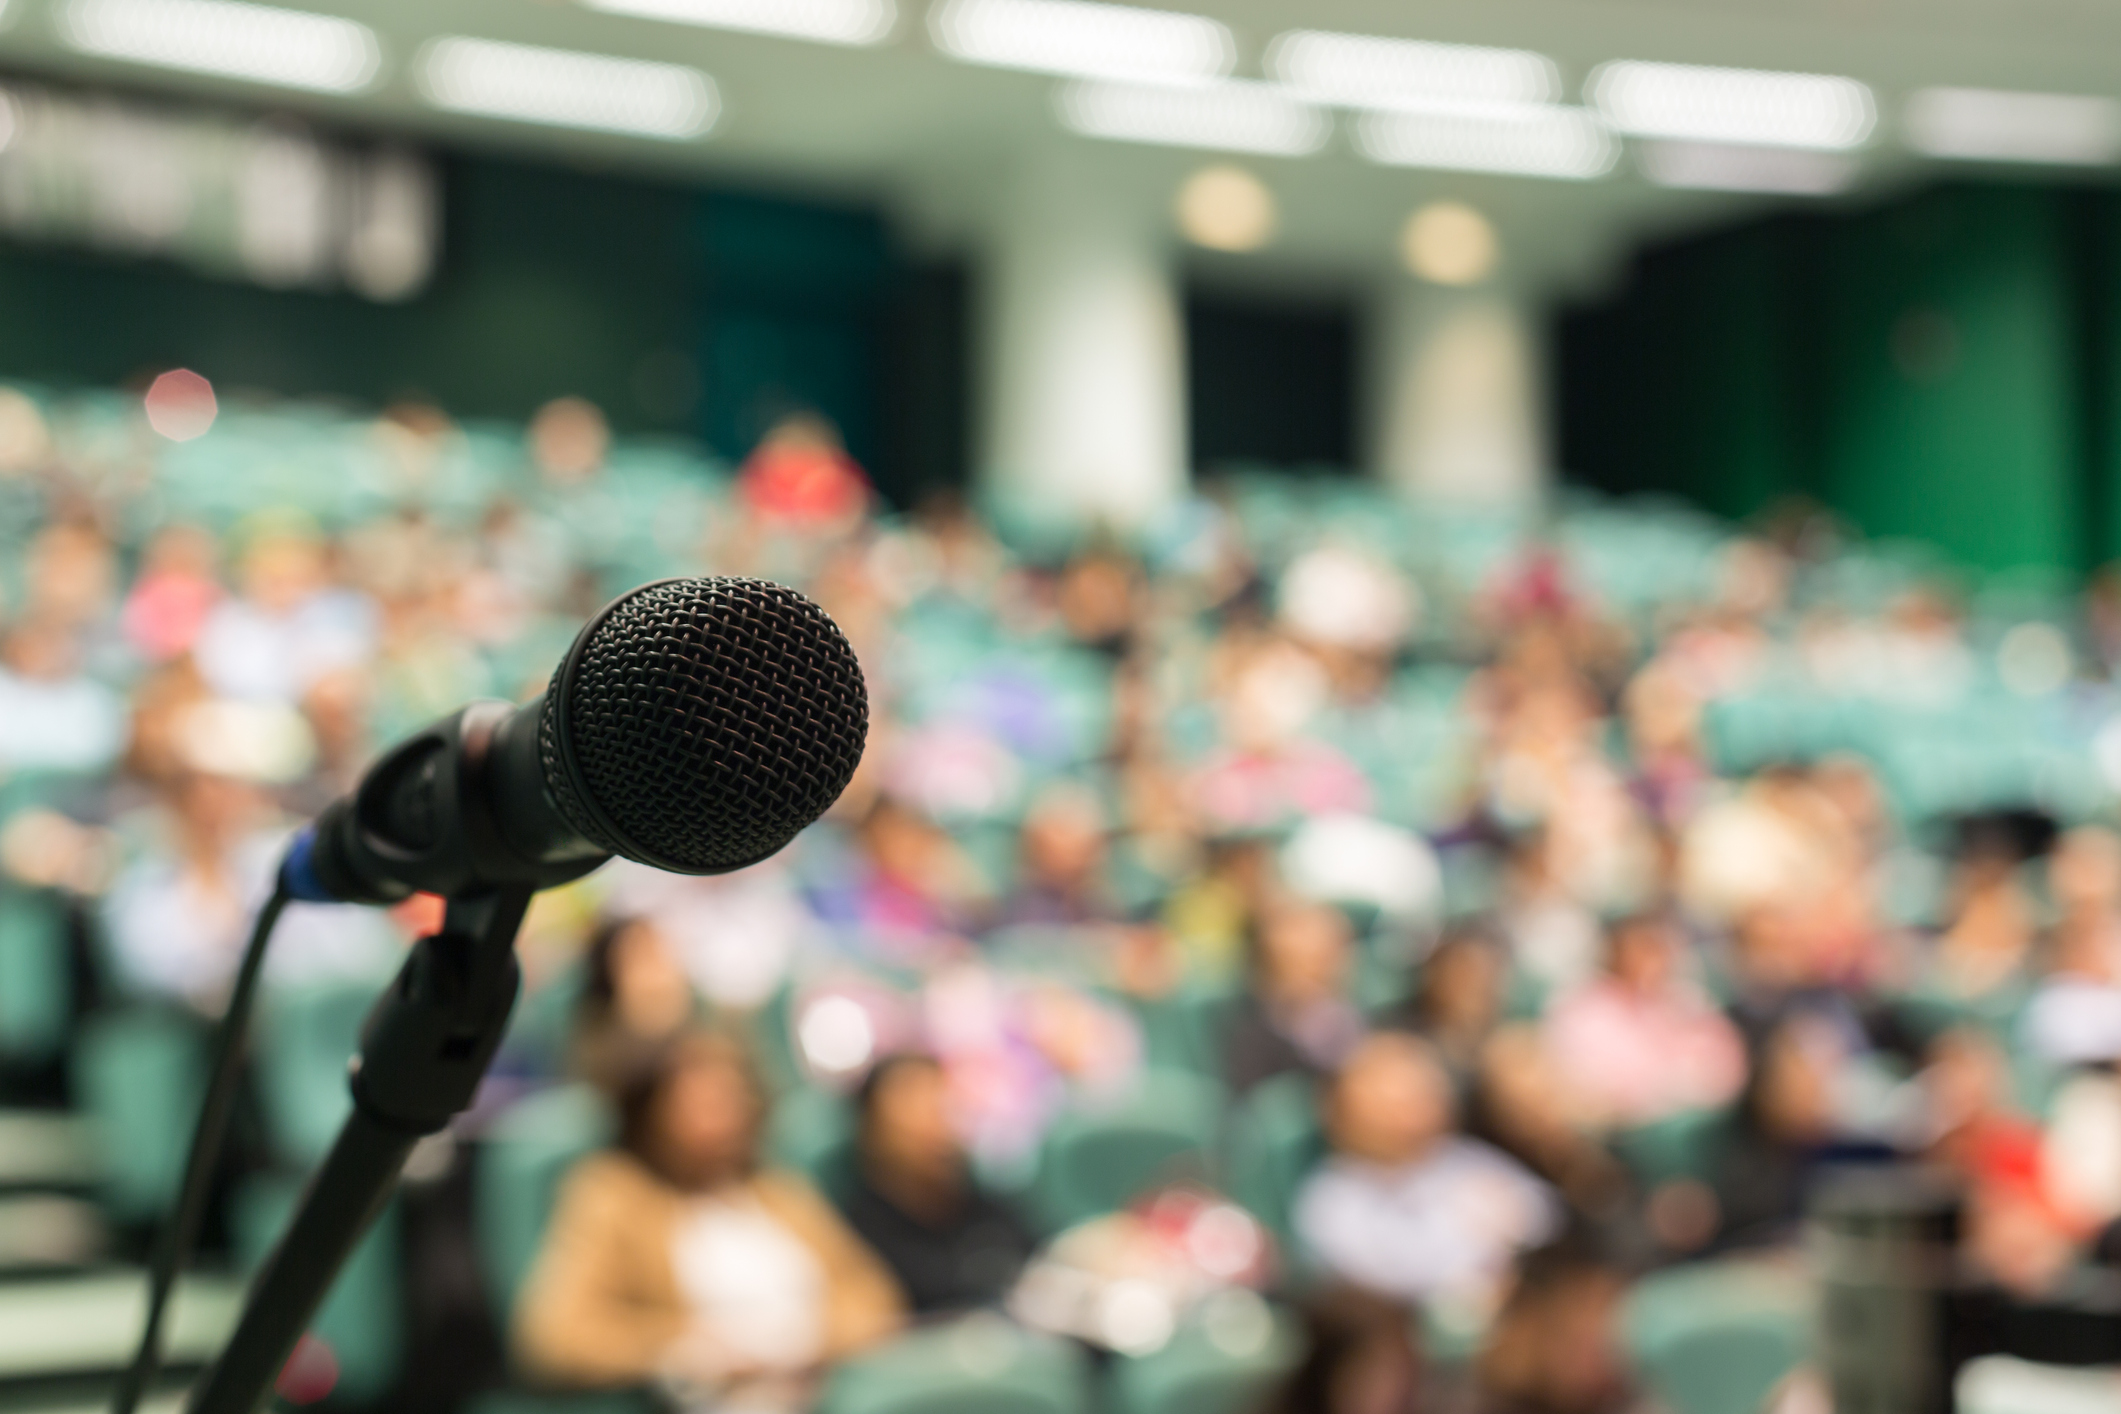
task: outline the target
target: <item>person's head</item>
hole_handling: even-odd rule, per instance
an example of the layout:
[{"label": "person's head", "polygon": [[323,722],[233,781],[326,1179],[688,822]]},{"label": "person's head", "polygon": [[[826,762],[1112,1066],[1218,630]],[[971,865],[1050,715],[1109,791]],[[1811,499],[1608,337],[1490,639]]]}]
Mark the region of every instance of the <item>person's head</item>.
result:
[{"label": "person's head", "polygon": [[325,545],[306,530],[290,527],[274,527],[261,531],[248,543],[241,557],[240,574],[244,596],[268,612],[283,613],[293,609],[324,586],[328,569]]},{"label": "person's head", "polygon": [[1255,989],[1270,1001],[1291,1004],[1313,1003],[1342,995],[1352,960],[1352,930],[1346,916],[1332,904],[1307,900],[1286,900],[1269,909],[1256,921],[1252,941],[1252,969]]},{"label": "person's head", "polygon": [[2121,836],[2104,826],[2090,825],[2074,828],[2061,836],[2047,864],[2051,894],[2065,912],[2111,913],[2121,909]]},{"label": "person's head", "polygon": [[79,667],[80,655],[74,635],[59,621],[46,618],[29,618],[18,623],[0,639],[0,666],[19,677],[35,681],[62,681],[73,675]]},{"label": "person's head", "polygon": [[1269,1414],[1405,1414],[1417,1406],[1423,1368],[1411,1312],[1384,1297],[1352,1287],[1337,1287],[1315,1294],[1301,1308],[1307,1346],[1303,1358],[1264,1407]]},{"label": "person's head", "polygon": [[601,469],[609,448],[610,431],[604,415],[596,405],[584,399],[570,396],[553,399],[538,410],[529,427],[531,458],[545,479],[556,484],[573,484],[588,480]]},{"label": "person's head", "polygon": [[1771,1140],[1800,1147],[1830,1140],[1836,1127],[1836,1091],[1846,1058],[1844,1041],[1824,1022],[1800,1014],[1784,1019],[1768,1031],[1757,1047],[1740,1107],[1745,1120]]},{"label": "person's head", "polygon": [[1092,884],[1106,854],[1105,814],[1093,794],[1079,787],[1057,787],[1042,794],[1027,813],[1021,829],[1020,842],[1023,871],[1033,885],[1073,892]]},{"label": "person's head", "polygon": [[642,1039],[667,1037],[679,1030],[693,1015],[696,999],[692,984],[667,936],[651,919],[624,917],[606,920],[594,934],[586,954],[585,1003],[607,1021]]},{"label": "person's head", "polygon": [[1482,1031],[1493,1024],[1501,1010],[1507,976],[1506,960],[1498,940],[1488,927],[1478,923],[1456,925],[1439,941],[1422,966],[1419,988],[1419,1008],[1425,1024],[1451,1031]]},{"label": "person's head", "polygon": [[1646,995],[1660,992],[1672,982],[1680,958],[1681,940],[1671,919],[1659,914],[1633,914],[1611,923],[1606,934],[1606,966],[1609,974],[1632,991]]},{"label": "person's head", "polygon": [[1355,1048],[1331,1083],[1326,1097],[1325,1118],[1328,1139],[1335,1151],[1349,1157],[1385,1164],[1405,1163],[1418,1158],[1453,1128],[1457,1115],[1449,1077],[1426,1042],[1406,1033],[1380,1032],[1367,1037]]},{"label": "person's head", "polygon": [[951,1118],[948,1079],[940,1063],[930,1055],[901,1053],[882,1058],[866,1076],[856,1095],[858,1155],[865,1170],[900,1187],[913,1187],[939,1195],[954,1192],[962,1182],[965,1160],[963,1145]]},{"label": "person's head", "polygon": [[1501,1405],[1541,1410],[1545,1414],[1599,1414],[1627,1407],[1631,1393],[1619,1329],[1620,1308],[1627,1286],[1625,1273],[1579,1238],[1565,1238],[1529,1254],[1520,1262],[1514,1283],[1491,1327],[1477,1366],[1483,1395]]},{"label": "person's head", "polygon": [[1929,1045],[1921,1078],[1934,1123],[1948,1130],[2009,1107],[2010,1075],[2008,1058],[1994,1036],[1978,1026],[1966,1025],[1947,1030]]},{"label": "person's head", "polygon": [[620,1089],[620,1147],[674,1186],[692,1191],[711,1188],[747,1177],[756,1165],[758,1141],[767,1113],[767,1099],[746,1048],[732,1036],[711,1030],[686,1030],[665,1046]]}]

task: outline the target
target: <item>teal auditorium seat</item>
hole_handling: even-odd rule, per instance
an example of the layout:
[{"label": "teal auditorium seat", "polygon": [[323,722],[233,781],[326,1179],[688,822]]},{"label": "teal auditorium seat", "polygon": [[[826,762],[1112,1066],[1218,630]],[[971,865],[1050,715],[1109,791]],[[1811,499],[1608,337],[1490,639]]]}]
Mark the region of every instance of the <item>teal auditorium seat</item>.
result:
[{"label": "teal auditorium seat", "polygon": [[66,900],[57,891],[0,884],[0,1061],[32,1064],[49,1060],[62,1050],[74,1004]]},{"label": "teal auditorium seat", "polygon": [[1212,1303],[1204,1321],[1182,1328],[1164,1348],[1150,1355],[1116,1358],[1110,1372],[1105,1407],[1111,1414],[1246,1414],[1259,1404],[1273,1382],[1287,1374],[1301,1354],[1301,1338],[1290,1319],[1276,1314],[1254,1298],[1233,1293],[1218,1299],[1227,1309],[1218,1311]]},{"label": "teal auditorium seat", "polygon": [[381,988],[374,982],[334,982],[274,990],[261,997],[257,1027],[259,1059],[255,1072],[269,1140],[277,1157],[294,1168],[305,1169],[322,1159],[351,1108],[348,1074],[363,1026]]},{"label": "teal auditorium seat", "polygon": [[[332,1393],[335,1400],[357,1405],[374,1402],[390,1391],[402,1365],[404,1340],[398,1207],[388,1204],[338,1276],[309,1331],[330,1348],[338,1366],[338,1379]],[[234,1200],[233,1225],[238,1253],[246,1268],[255,1268],[268,1254],[289,1221],[304,1189],[304,1179],[277,1174],[256,1176],[239,1187]]]},{"label": "teal auditorium seat", "polygon": [[76,1101],[90,1122],[104,1170],[99,1196],[112,1216],[123,1223],[147,1223],[160,1218],[175,1200],[203,1093],[208,1062],[203,1027],[196,1019],[171,1011],[142,1007],[105,1014],[89,1022],[75,1042],[71,1063]]},{"label": "teal auditorium seat", "polygon": [[1257,1086],[1234,1107],[1225,1144],[1229,1194],[1249,1210],[1289,1251],[1293,1251],[1293,1206],[1304,1179],[1326,1150],[1316,1106],[1315,1082],[1308,1076],[1290,1074],[1273,1078]]},{"label": "teal auditorium seat", "polygon": [[1732,1261],[1675,1268],[1643,1278],[1629,1296],[1624,1321],[1626,1341],[1639,1371],[1671,1414],[1757,1414],[1775,1387],[1806,1357],[1812,1314],[1812,1290],[1801,1274],[1761,1263]]},{"label": "teal auditorium seat", "polygon": [[1212,1171],[1211,1157],[1226,1103],[1220,1085],[1179,1071],[1147,1070],[1125,1095],[1112,1100],[1083,1102],[1058,1117],[1047,1134],[1031,1189],[1031,1209],[1055,1231],[1097,1214],[1120,1209],[1154,1183],[1175,1178],[1209,1178]]},{"label": "teal auditorium seat", "polygon": [[1091,1404],[1086,1361],[1079,1347],[1056,1339],[1028,1333],[996,1316],[976,1316],[946,1326],[917,1331],[839,1367],[831,1377],[816,1414],[1086,1414]]},{"label": "teal auditorium seat", "polygon": [[485,1134],[474,1170],[476,1237],[485,1279],[497,1319],[506,1324],[521,1285],[534,1260],[561,1183],[568,1169],[580,1158],[608,1142],[614,1131],[614,1119],[600,1095],[585,1086],[567,1086],[532,1095],[499,1116]]}]

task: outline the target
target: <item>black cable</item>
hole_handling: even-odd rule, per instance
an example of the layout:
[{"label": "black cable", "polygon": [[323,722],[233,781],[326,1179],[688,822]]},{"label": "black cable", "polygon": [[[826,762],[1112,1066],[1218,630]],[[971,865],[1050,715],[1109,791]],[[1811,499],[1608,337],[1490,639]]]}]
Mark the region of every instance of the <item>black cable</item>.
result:
[{"label": "black cable", "polygon": [[213,1068],[191,1144],[178,1204],[160,1233],[153,1259],[145,1324],[134,1360],[117,1386],[110,1414],[131,1414],[160,1369],[161,1332],[168,1299],[196,1241],[236,1097],[249,1017],[264,956],[277,920],[290,898],[277,870],[274,890],[257,914],[226,1008],[215,1034]]}]

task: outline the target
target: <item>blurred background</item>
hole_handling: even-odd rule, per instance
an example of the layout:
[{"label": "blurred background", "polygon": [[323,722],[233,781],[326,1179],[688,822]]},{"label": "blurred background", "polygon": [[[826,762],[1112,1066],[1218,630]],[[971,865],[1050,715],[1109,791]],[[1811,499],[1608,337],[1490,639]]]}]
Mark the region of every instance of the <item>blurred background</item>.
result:
[{"label": "blurred background", "polygon": [[[376,750],[473,697],[534,695],[584,618],[616,592],[665,574],[755,574],[802,587],[844,626],[869,675],[869,754],[840,804],[776,860],[711,880],[614,865],[536,902],[512,1034],[473,1111],[426,1144],[279,1384],[284,1403],[340,1411],[1112,1414],[2072,1414],[2121,1399],[2121,314],[2121,16],[2087,0],[1209,2],[1182,12],[1073,0],[356,0],[318,11],[218,0],[8,0],[0,9],[0,1411],[95,1410],[129,1353],[243,936],[291,829],[352,785]],[[177,1407],[347,1109],[345,1073],[367,1007],[441,909],[425,897],[388,912],[296,906],[282,923],[200,1254],[180,1288],[158,1408]]]}]

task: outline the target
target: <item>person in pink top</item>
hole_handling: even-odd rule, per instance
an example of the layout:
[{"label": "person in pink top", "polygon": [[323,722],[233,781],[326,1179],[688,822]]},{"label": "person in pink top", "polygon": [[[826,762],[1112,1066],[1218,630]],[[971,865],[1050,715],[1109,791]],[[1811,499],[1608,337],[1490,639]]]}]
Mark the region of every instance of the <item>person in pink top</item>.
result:
[{"label": "person in pink top", "polygon": [[1655,914],[1639,914],[1616,922],[1608,929],[1604,971],[1564,996],[1548,1011],[1543,1036],[1557,1075],[1565,1077],[1580,1120],[1594,1127],[1615,1128],[1648,1123],[1686,1110],[1715,1107],[1732,1101],[1745,1082],[1746,1066],[1743,1042],[1734,1025],[1680,969],[1683,941],[1671,919]]}]

